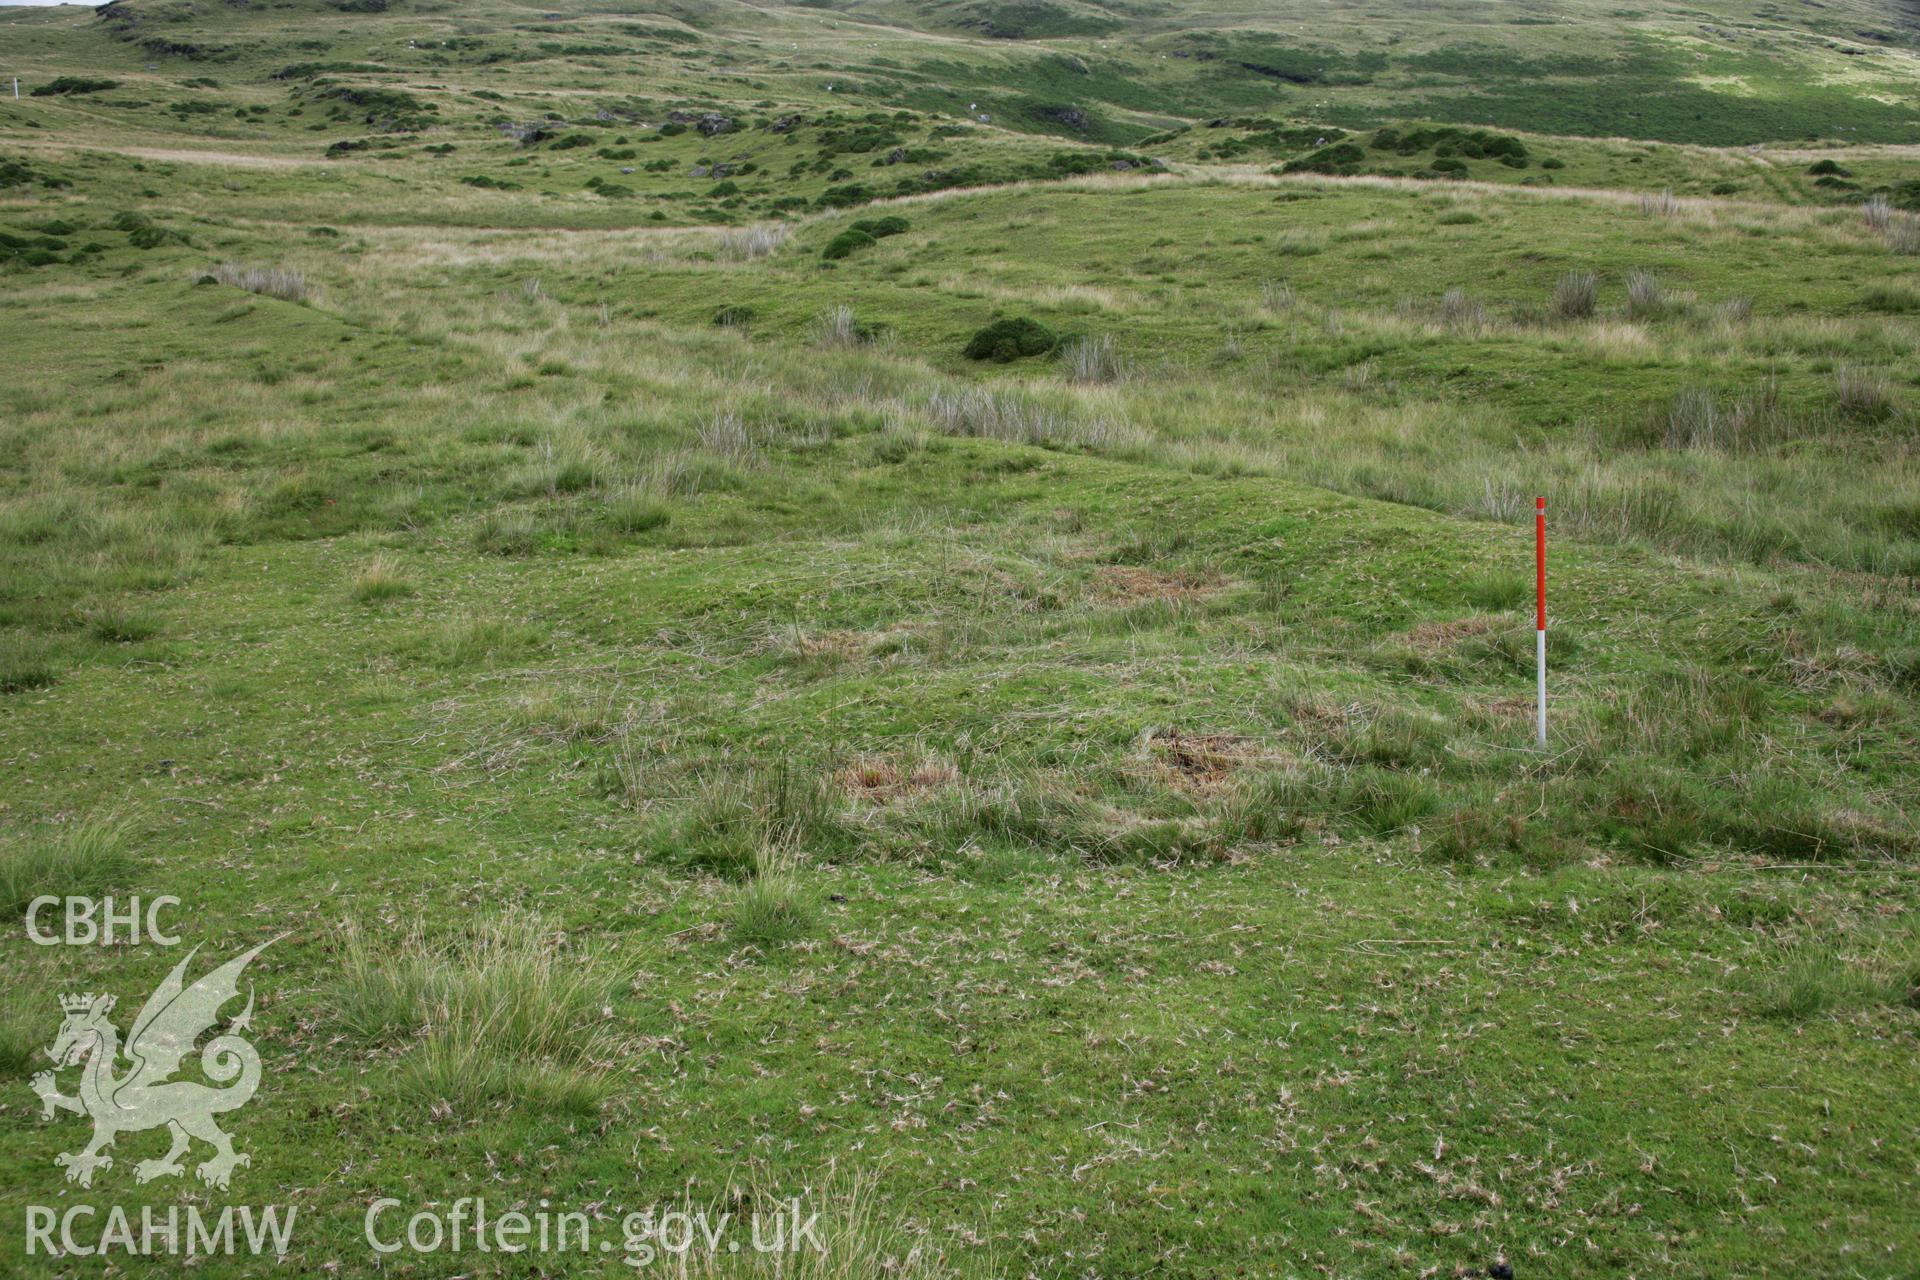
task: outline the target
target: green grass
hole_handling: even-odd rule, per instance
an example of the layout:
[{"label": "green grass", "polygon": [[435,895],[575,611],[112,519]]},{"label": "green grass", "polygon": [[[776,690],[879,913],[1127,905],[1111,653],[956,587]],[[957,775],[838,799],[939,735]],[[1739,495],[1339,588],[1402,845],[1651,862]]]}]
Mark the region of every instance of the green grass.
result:
[{"label": "green grass", "polygon": [[[127,848],[131,827],[124,820],[101,818],[77,820],[61,828],[40,827],[14,831],[0,850],[0,909],[23,918],[29,903],[38,897],[99,897],[128,889],[135,863]],[[41,918],[41,932],[58,932],[57,912]]]},{"label": "green grass", "polygon": [[[1786,16],[1565,4],[1473,22],[1436,9],[1048,6],[861,4],[651,14],[128,4],[116,14],[15,10],[6,30],[36,74],[113,78],[115,89],[23,98],[0,156],[0,338],[23,377],[0,385],[0,896],[172,894],[197,965],[280,935],[251,969],[262,1095],[236,1116],[235,1202],[298,1205],[292,1269],[372,1275],[361,1223],[376,1197],[630,1209],[810,1196],[838,1248],[817,1274],[1482,1274],[1493,1260],[1563,1276],[1912,1272],[1915,857],[1920,855],[1917,260],[1857,206],[1910,178],[1907,44],[1864,2]],[[164,1140],[130,1133],[90,1191],[58,1181],[83,1123],[26,1124],[64,991],[115,993],[122,1028],[183,952],[34,947],[15,929],[1,950],[0,1069],[15,1085],[0,1211],[58,1201],[164,1210],[180,1192],[130,1175]],[[1551,744],[1533,748],[1533,497],[1550,504]],[[251,1259],[206,1258],[201,1275],[253,1275]]]}]

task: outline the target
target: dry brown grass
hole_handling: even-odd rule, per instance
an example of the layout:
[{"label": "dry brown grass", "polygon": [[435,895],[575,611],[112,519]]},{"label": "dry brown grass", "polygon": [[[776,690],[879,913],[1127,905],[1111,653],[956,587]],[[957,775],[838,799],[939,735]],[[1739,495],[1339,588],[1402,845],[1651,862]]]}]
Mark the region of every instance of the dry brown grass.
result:
[{"label": "dry brown grass", "polygon": [[1221,589],[1223,582],[1219,575],[1187,570],[1164,571],[1143,566],[1103,566],[1096,575],[1098,591],[1105,600],[1125,602],[1160,600],[1191,600],[1198,599]]}]

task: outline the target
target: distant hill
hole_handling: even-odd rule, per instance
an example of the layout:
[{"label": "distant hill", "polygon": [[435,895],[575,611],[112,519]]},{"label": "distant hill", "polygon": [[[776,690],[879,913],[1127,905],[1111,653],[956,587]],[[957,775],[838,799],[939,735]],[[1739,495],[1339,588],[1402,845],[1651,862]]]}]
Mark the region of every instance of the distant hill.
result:
[{"label": "distant hill", "polygon": [[1718,145],[1825,139],[1853,142],[1909,142],[1920,128],[1920,5],[1857,0],[1806,7],[1727,0],[1626,9],[1587,0],[1520,5],[1383,3],[1362,9],[1321,0],[1279,7],[1242,0],[810,0],[743,7],[688,0],[614,7],[563,0],[535,7],[501,0],[113,0],[88,24],[65,20],[57,47],[61,71],[82,72],[135,60],[158,69],[260,83],[318,75],[387,77],[444,89],[623,93],[647,98],[916,110],[1079,141],[1121,146],[1174,125],[1251,112],[1364,128],[1402,119]]}]

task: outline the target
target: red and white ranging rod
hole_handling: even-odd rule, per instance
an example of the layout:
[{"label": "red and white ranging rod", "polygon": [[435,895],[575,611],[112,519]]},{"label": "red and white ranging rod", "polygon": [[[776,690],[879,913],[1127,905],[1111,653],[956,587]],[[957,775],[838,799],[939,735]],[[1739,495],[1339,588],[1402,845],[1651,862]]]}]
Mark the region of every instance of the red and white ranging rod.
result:
[{"label": "red and white ranging rod", "polygon": [[1536,509],[1536,661],[1537,683],[1537,743],[1542,750],[1547,747],[1547,691],[1546,658],[1547,625],[1546,618],[1546,498],[1542,496],[1537,498]]}]

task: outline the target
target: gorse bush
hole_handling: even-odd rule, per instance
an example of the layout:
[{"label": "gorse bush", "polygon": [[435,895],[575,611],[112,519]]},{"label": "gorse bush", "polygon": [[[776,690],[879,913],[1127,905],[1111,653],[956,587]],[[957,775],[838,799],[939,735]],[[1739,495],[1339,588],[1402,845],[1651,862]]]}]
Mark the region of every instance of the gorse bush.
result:
[{"label": "gorse bush", "polygon": [[89,94],[108,91],[118,88],[121,82],[113,79],[77,76],[60,76],[49,82],[31,89],[31,97],[46,97]]},{"label": "gorse bush", "polygon": [[876,239],[866,232],[850,227],[836,235],[822,250],[822,259],[830,261],[842,259],[863,248],[869,247],[877,243]]},{"label": "gorse bush", "polygon": [[1009,362],[1017,359],[1047,354],[1055,349],[1059,340],[1054,331],[1039,322],[1026,317],[1014,317],[996,321],[976,331],[962,351],[967,359]]},{"label": "gorse bush", "polygon": [[851,229],[862,232],[877,240],[903,234],[911,228],[907,219],[898,215],[888,215],[879,218],[858,220],[851,224]]}]

